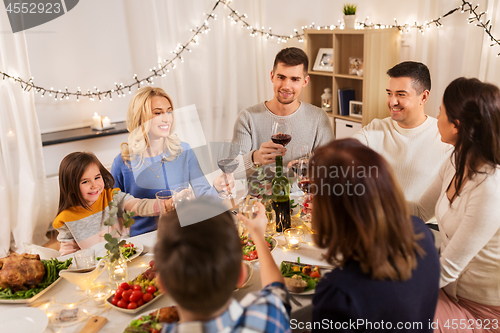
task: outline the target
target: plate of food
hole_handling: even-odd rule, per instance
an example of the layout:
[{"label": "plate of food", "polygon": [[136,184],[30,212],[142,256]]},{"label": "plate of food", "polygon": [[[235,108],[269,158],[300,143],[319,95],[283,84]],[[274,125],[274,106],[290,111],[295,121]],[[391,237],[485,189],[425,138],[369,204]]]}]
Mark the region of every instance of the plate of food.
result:
[{"label": "plate of food", "polygon": [[150,267],[141,273],[134,279],[131,281],[121,283],[111,296],[106,301],[114,308],[123,312],[133,314],[138,312],[145,308],[159,299],[162,295],[157,282],[156,281],[156,272],[154,266],[154,260],[151,260],[149,264]]},{"label": "plate of food", "polygon": [[[136,258],[143,252],[144,248],[142,244],[136,241],[131,242],[127,240],[123,246],[120,246],[120,250],[123,255],[128,262]],[[107,257],[109,251],[105,248],[106,242],[102,242],[94,246],[96,254],[96,259],[97,263],[100,259]]]},{"label": "plate of food", "polygon": [[179,321],[179,316],[177,310],[175,306],[170,306],[147,311],[135,317],[128,325],[123,332],[126,333],[135,333],[139,332],[144,333],[157,333],[161,332],[162,327],[164,323],[175,323]]},{"label": "plate of food", "polygon": [[[239,237],[242,245],[243,253],[243,260],[246,261],[250,262],[254,262],[258,260],[258,254],[253,240],[250,236],[246,235],[243,235]],[[271,252],[274,251],[278,244],[277,240],[271,237],[265,237]]]},{"label": "plate of food", "polygon": [[59,271],[66,269],[71,266],[72,257],[63,262],[53,258],[49,260],[41,260],[39,254],[17,254],[15,252],[4,258],[0,259],[0,303],[31,303],[46,293],[60,280]]},{"label": "plate of food", "polygon": [[286,261],[282,261],[280,268],[281,272],[285,279],[285,285],[291,294],[310,295],[314,294],[316,286],[322,277],[332,269],[326,267]]}]

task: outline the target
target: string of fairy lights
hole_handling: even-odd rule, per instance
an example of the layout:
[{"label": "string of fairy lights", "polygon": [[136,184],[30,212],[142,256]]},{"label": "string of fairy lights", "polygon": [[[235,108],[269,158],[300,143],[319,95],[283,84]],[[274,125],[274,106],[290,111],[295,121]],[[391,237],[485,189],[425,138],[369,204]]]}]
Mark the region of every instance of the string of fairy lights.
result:
[{"label": "string of fairy lights", "polygon": [[[35,84],[33,76],[27,81],[18,76],[9,74],[0,70],[0,74],[3,80],[10,80],[14,83],[18,83],[25,94],[33,91],[42,97],[46,95],[50,97],[54,96],[56,101],[76,97],[77,103],[82,98],[87,98],[93,101],[97,100],[101,102],[107,99],[112,100],[114,94],[119,97],[125,96],[127,91],[130,95],[134,87],[139,88],[143,85],[154,84],[154,78],[163,77],[177,66],[176,64],[184,62],[183,53],[192,51],[192,45],[199,45],[199,35],[208,33],[210,20],[217,20],[215,12],[219,5],[224,5],[229,11],[228,17],[233,23],[249,30],[252,37],[259,36],[268,39],[273,39],[280,43],[285,43],[291,39],[296,39],[300,42],[304,42],[304,29],[331,30],[345,28],[340,20],[338,25],[320,26],[311,25],[301,27],[301,33],[296,28],[292,35],[281,35],[273,33],[271,28],[267,29],[255,27],[248,23],[248,15],[240,13],[230,6],[231,0],[217,0],[210,13],[206,15],[202,25],[191,29],[193,35],[186,43],[178,45],[173,52],[172,58],[158,62],[158,69],[156,66],[150,69],[150,74],[140,79],[134,74],[132,82],[126,85],[115,82],[113,88],[101,91],[96,85],[93,90],[82,91],[78,86],[77,91],[69,91],[67,87],[63,90],[57,90],[52,87],[49,89]],[[491,47],[496,45],[500,46],[500,41],[491,34],[492,27],[491,20],[483,21],[486,17],[487,11],[479,11],[479,5],[474,5],[468,1],[462,0],[462,4],[436,19],[420,24],[416,22],[412,24],[399,24],[395,18],[395,24],[387,25],[368,22],[368,18],[356,25],[356,29],[380,29],[397,28],[403,33],[409,33],[411,29],[415,29],[424,34],[425,30],[434,27],[439,28],[443,26],[442,19],[459,11],[469,13],[468,22],[482,28],[489,38]]]}]

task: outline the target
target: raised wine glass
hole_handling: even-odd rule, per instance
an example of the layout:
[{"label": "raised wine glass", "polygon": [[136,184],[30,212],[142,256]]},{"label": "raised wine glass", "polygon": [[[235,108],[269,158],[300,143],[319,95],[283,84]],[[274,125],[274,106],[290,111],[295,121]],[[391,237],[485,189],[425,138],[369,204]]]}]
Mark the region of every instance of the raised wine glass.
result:
[{"label": "raised wine glass", "polygon": [[[227,185],[229,183],[227,175],[233,173],[239,165],[240,147],[236,144],[229,141],[223,141],[219,149],[218,157],[217,162],[219,167],[225,175],[225,181]],[[221,191],[218,196],[222,199],[229,199],[234,198],[234,194],[229,191]]]},{"label": "raised wine glass", "polygon": [[[272,132],[271,139],[274,143],[283,145],[285,147],[290,142],[292,137],[291,126],[288,120],[284,119],[273,119]],[[283,168],[283,171],[286,175],[288,169],[285,165]],[[275,172],[275,166],[270,168]],[[283,155],[284,156],[287,154]]]},{"label": "raised wine glass", "polygon": [[[299,198],[299,201],[303,209],[303,204],[306,198],[311,197],[311,184],[308,172],[309,162],[309,157],[304,157],[299,159],[297,166],[297,170],[296,172],[298,179],[297,178],[298,183],[298,187],[304,192],[304,195]],[[310,220],[310,213],[304,213],[304,216],[302,217],[304,221],[309,222]]]},{"label": "raised wine glass", "polygon": [[298,171],[300,159],[309,159],[310,155],[309,145],[306,143],[297,143],[292,146],[291,151],[291,167],[298,180],[299,176],[299,172]]}]

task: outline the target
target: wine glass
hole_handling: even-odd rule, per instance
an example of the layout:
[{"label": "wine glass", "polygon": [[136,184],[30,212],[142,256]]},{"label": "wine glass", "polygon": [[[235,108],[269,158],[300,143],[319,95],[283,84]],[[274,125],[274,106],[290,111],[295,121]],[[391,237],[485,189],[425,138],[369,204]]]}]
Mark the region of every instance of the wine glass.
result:
[{"label": "wine glass", "polygon": [[291,167],[298,180],[299,176],[298,169],[299,167],[299,162],[300,158],[309,160],[310,154],[309,145],[306,143],[297,143],[299,144],[294,144],[291,149]]},{"label": "wine glass", "polygon": [[[274,143],[283,145],[284,148],[290,142],[292,137],[291,126],[288,120],[284,119],[273,119],[271,139]],[[288,169],[285,165],[282,172],[287,173]],[[276,167],[271,167],[271,170],[276,171]],[[287,154],[283,155],[284,156]]]},{"label": "wine glass", "polygon": [[195,199],[195,195],[193,190],[189,184],[186,186],[182,186],[178,187],[173,191],[172,198],[173,202],[173,206],[177,209],[177,206],[180,205],[184,204]]},{"label": "wine glass", "polygon": [[[311,184],[308,172],[309,162],[309,157],[303,157],[298,160],[296,173],[298,178],[298,186],[305,194],[298,199],[301,204],[303,210],[303,204],[306,198],[311,197]],[[304,213],[303,219],[307,222],[309,222],[311,217],[309,213],[301,212]]]},{"label": "wine glass", "polygon": [[[223,141],[219,149],[217,161],[219,167],[225,175],[225,181],[227,185],[229,183],[227,175],[233,173],[239,165],[239,161],[240,149],[238,145],[230,141]],[[218,197],[222,199],[230,199],[234,198],[234,194],[230,191],[223,191],[219,193]]]}]

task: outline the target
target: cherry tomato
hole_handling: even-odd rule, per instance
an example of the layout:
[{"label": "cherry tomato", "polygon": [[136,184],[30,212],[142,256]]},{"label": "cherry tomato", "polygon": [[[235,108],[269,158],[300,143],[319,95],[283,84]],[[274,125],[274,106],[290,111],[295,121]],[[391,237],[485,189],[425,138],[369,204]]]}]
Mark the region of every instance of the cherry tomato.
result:
[{"label": "cherry tomato", "polygon": [[122,293],[122,299],[128,302],[130,301],[130,297],[133,292],[133,290],[127,290]]},{"label": "cherry tomato", "polygon": [[137,303],[135,302],[131,302],[127,305],[127,309],[136,309],[137,307]]},{"label": "cherry tomato", "polygon": [[257,252],[255,249],[253,252],[252,250],[249,254],[250,260],[253,260],[258,258]]},{"label": "cherry tomato", "polygon": [[152,300],[153,299],[153,295],[150,293],[145,293],[142,298],[145,303],[146,303]]},{"label": "cherry tomato", "polygon": [[129,243],[129,247],[134,247],[134,244],[133,243]]},{"label": "cherry tomato", "polygon": [[243,255],[243,259],[249,261],[247,260],[251,260],[249,256],[247,255]]},{"label": "cherry tomato", "polygon": [[142,298],[136,302],[138,307],[139,307],[145,304],[144,300]]},{"label": "cherry tomato", "polygon": [[115,297],[116,297],[120,299],[122,296],[122,292],[123,294],[124,290],[125,289],[119,288],[115,291]]},{"label": "cherry tomato", "polygon": [[134,285],[132,289],[135,290],[137,290],[142,291],[142,287],[139,285]]},{"label": "cherry tomato", "polygon": [[153,285],[151,285],[147,287],[146,292],[149,293],[154,294],[156,291],[157,290],[155,286]]},{"label": "cherry tomato", "polygon": [[123,289],[123,290],[127,290],[131,288],[131,286],[126,282],[124,282],[120,284],[119,287]]},{"label": "cherry tomato", "polygon": [[117,304],[119,300],[119,298],[115,297],[113,297],[111,301],[112,304],[116,306],[117,306]]},{"label": "cherry tomato", "polygon": [[310,275],[311,278],[319,278],[320,276],[320,275],[319,271],[313,271]]},{"label": "cherry tomato", "polygon": [[117,302],[117,306],[121,308],[127,308],[128,302],[127,302],[124,300],[120,300]]},{"label": "cherry tomato", "polygon": [[130,296],[129,298],[130,302],[136,302],[140,299],[142,299],[143,295],[142,291],[138,290],[135,290]]}]

